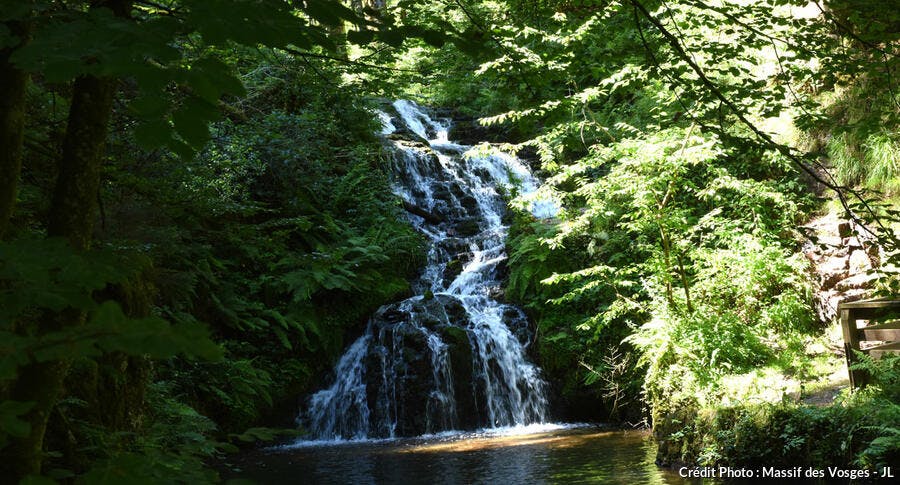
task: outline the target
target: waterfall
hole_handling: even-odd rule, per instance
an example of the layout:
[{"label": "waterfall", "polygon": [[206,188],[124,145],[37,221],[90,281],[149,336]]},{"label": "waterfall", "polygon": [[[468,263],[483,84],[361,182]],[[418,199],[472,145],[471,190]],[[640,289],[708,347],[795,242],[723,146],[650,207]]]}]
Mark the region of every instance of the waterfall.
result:
[{"label": "waterfall", "polygon": [[[412,287],[418,296],[381,307],[371,318],[364,334],[349,347],[336,365],[331,386],[312,395],[300,419],[319,440],[389,438],[435,432],[532,424],[546,421],[547,400],[539,369],[527,359],[525,350],[531,338],[525,314],[518,308],[493,298],[501,285],[507,230],[501,219],[507,206],[498,188],[515,188],[519,194],[533,194],[539,185],[527,167],[510,154],[471,152],[469,147],[449,141],[450,119],[434,119],[425,109],[410,101],[400,100],[392,104],[393,115],[379,111],[383,134],[393,146],[393,190],[411,209],[409,220],[428,239],[427,264]],[[559,208],[554,202],[533,198],[530,211],[537,217],[552,217]]]}]

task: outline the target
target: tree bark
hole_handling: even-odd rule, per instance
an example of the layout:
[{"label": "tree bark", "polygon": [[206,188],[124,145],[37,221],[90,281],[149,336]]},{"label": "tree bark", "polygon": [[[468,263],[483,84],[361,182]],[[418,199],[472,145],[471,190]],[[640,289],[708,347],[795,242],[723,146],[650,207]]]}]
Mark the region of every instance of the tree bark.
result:
[{"label": "tree bark", "polygon": [[[49,236],[66,238],[75,250],[86,250],[90,248],[97,209],[97,198],[108,124],[118,79],[84,75],[75,79],[62,155],[58,164],[58,174],[47,228]],[[49,416],[57,401],[70,361],[65,359],[25,365],[20,369],[18,378],[11,388],[10,398],[15,401],[35,403],[33,407],[23,418],[31,425],[31,433],[26,438],[12,440],[4,451],[6,455],[0,464],[0,476],[12,478],[14,483],[31,474],[40,474],[43,456],[42,449]],[[86,315],[81,311],[71,309],[55,314],[48,313],[40,324],[40,334],[84,323]],[[129,16],[131,0],[101,0],[92,3],[92,8],[109,8],[118,16]]]},{"label": "tree bark", "polygon": [[108,123],[117,81],[116,79],[91,76],[81,76],[75,82],[66,133],[63,143],[63,153],[58,166],[59,171],[50,212],[48,227],[48,236],[67,238],[73,247],[81,250],[89,248],[97,211],[97,195]]},{"label": "tree bark", "polygon": [[17,45],[0,50],[0,112],[0,240],[6,231],[13,211],[17,195],[18,181],[21,170],[25,111],[25,97],[29,74],[10,63],[10,55],[28,42],[30,33],[30,21],[6,21],[5,26],[20,39]]}]

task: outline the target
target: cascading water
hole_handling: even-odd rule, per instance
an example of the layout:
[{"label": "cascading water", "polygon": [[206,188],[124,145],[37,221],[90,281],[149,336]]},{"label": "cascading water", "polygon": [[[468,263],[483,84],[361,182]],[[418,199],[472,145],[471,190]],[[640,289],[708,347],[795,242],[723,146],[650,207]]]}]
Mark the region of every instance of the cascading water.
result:
[{"label": "cascading water", "polygon": [[[514,157],[499,153],[465,156],[470,147],[449,142],[450,120],[434,120],[417,104],[403,100],[392,103],[396,116],[381,112],[382,132],[394,146],[394,189],[409,210],[411,221],[428,239],[427,265],[413,287],[418,296],[382,307],[372,317],[364,335],[351,345],[336,366],[334,384],[310,397],[307,410],[300,417],[317,440],[377,438],[420,435],[424,433],[540,423],[546,419],[545,384],[538,369],[526,359],[525,349],[530,339],[525,314],[517,307],[499,302],[491,296],[500,285],[507,227],[501,222],[506,203],[498,192],[498,186],[516,186],[522,194],[533,193],[539,185],[527,168]],[[557,209],[553,201],[533,200],[531,210],[538,217],[551,217]]]}]

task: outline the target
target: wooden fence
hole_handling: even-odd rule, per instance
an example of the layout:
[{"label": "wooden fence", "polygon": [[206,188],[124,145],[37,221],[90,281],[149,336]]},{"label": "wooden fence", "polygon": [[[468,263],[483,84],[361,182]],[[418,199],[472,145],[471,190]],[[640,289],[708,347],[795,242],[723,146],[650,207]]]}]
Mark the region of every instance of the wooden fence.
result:
[{"label": "wooden fence", "polygon": [[[900,300],[892,299],[869,300],[839,303],[838,307],[844,338],[844,346],[850,379],[851,387],[857,388],[866,384],[868,377],[865,371],[849,369],[857,360],[854,351],[860,351],[867,354],[876,359],[889,352],[895,352],[900,353]],[[861,347],[861,342],[877,341],[882,343],[876,345]],[[860,320],[867,320],[868,324],[862,327],[856,326]]]}]

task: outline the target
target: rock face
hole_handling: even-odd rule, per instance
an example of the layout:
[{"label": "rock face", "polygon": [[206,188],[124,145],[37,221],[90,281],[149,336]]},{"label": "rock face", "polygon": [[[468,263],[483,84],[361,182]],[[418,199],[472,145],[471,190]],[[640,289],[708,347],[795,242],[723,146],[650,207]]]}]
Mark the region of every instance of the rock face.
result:
[{"label": "rock face", "polygon": [[827,324],[834,320],[837,315],[837,305],[843,301],[854,301],[867,298],[877,276],[871,271],[877,267],[882,256],[880,249],[874,242],[858,235],[860,231],[852,221],[842,220],[833,215],[828,215],[813,221],[804,227],[811,237],[804,246],[804,253],[810,262],[817,279],[818,285],[815,296],[815,310],[820,321]]}]

